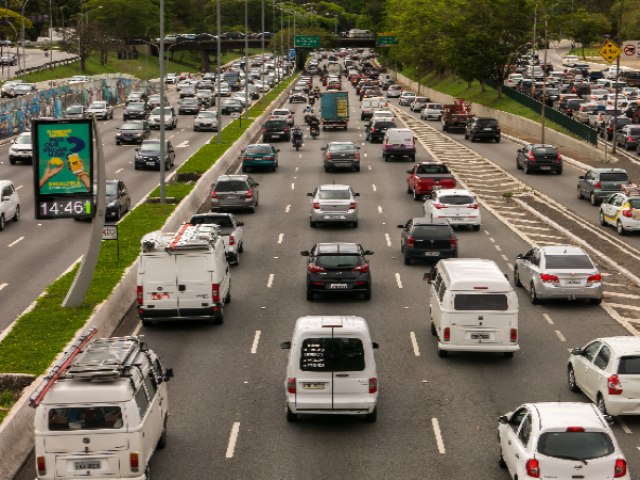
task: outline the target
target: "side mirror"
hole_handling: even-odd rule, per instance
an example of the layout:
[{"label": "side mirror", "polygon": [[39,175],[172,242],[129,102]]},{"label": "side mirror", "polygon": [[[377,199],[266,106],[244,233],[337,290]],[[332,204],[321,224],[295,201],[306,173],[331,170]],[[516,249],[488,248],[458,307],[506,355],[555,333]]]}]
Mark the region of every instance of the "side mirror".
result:
[{"label": "side mirror", "polygon": [[407,225],[399,224],[398,223],[397,228],[403,228],[403,230],[406,226]]},{"label": "side mirror", "polygon": [[373,255],[374,253],[373,251],[369,250],[365,250],[363,254],[366,255]]},{"label": "side mirror", "polygon": [[303,256],[309,256],[310,254],[310,252],[306,250],[305,251],[301,251],[300,254]]},{"label": "side mirror", "polygon": [[168,381],[172,378],[174,377],[174,372],[172,368],[167,368],[165,371],[165,372],[163,377],[164,381]]},{"label": "side mirror", "polygon": [[322,152],[323,151],[326,151],[327,149],[327,147],[321,147]]},{"label": "side mirror", "polygon": [[515,258],[518,259],[523,259],[526,257],[522,254],[517,254]]},{"label": "side mirror", "polygon": [[509,418],[505,415],[503,415],[498,418],[498,422],[501,424],[508,424],[509,422]]},{"label": "side mirror", "polygon": [[289,341],[285,341],[280,344],[280,348],[284,350],[290,350],[291,348],[291,342]]},{"label": "side mirror", "polygon": [[585,179],[585,177],[586,176],[582,175],[577,178],[581,180]]},{"label": "side mirror", "polygon": [[379,349],[379,344],[376,342],[372,342],[372,345],[373,349]]},{"label": "side mirror", "polygon": [[243,226],[246,224],[242,221],[238,221],[237,224],[237,226]]},{"label": "side mirror", "polygon": [[518,153],[522,153],[522,149],[518,149],[517,152]]},{"label": "side mirror", "polygon": [[358,197],[361,195],[358,193],[354,193],[354,197]]},{"label": "side mirror", "polygon": [[576,348],[574,348],[570,350],[571,355],[583,356],[584,354],[584,352],[582,348],[578,347]]},{"label": "side mirror", "polygon": [[276,149],[276,152],[280,152],[280,149]]},{"label": "side mirror", "polygon": [[314,193],[310,192],[309,191],[306,195],[310,197],[313,197],[314,195]]},{"label": "side mirror", "polygon": [[431,275],[431,271],[429,270],[423,274],[423,281],[427,281],[428,283],[432,283]]}]

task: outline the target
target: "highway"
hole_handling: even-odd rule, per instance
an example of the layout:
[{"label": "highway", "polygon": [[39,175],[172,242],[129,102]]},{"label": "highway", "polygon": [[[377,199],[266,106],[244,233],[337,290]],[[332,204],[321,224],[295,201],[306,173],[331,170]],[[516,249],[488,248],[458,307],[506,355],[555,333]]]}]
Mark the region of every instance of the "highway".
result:
[{"label": "highway", "polygon": [[[568,350],[599,336],[629,334],[603,308],[581,303],[556,302],[535,306],[530,304],[525,293],[519,289],[521,350],[510,360],[499,355],[453,354],[444,359],[437,357],[435,340],[428,330],[428,297],[423,275],[428,265],[404,266],[400,254],[398,224],[422,213],[421,204],[406,194],[405,178],[408,162],[382,162],[380,145],[364,142],[364,124],[359,120],[359,101],[343,81],[351,96],[351,123],[347,132],[323,132],[317,140],[308,139],[299,153],[287,143],[280,143],[280,167],[277,173],[252,173],[260,184],[260,206],[255,214],[239,214],[245,225],[245,248],[240,266],[232,270],[232,303],[225,309],[226,323],[217,327],[195,322],[160,324],[138,330],[177,375],[170,385],[171,414],[167,449],[157,452],[150,465],[154,480],[198,478],[299,479],[343,478],[418,479],[508,478],[498,466],[497,417],[528,401],[587,401],[583,395],[570,392],[565,378]],[[308,314],[356,314],[368,319],[374,341],[380,344],[377,356],[380,389],[378,422],[373,424],[351,417],[307,417],[292,425],[285,420],[284,381],[287,352],[278,348],[281,342],[290,339],[295,319]],[[376,252],[371,258],[373,293],[371,301],[350,298],[305,301],[305,260],[299,253],[319,241],[355,241]],[[459,230],[459,256],[491,258],[511,277],[514,256],[530,246],[485,208],[481,232]],[[309,201],[305,194],[318,184],[345,182],[361,193],[359,228],[308,227]],[[527,176],[515,171],[515,143],[472,144],[455,134],[450,137],[479,152],[536,188],[560,200],[565,198],[579,214],[595,219],[595,209],[573,196],[577,172],[567,168],[562,176]],[[329,140],[349,140],[361,143],[362,172],[324,173],[320,147]],[[640,420],[628,416],[614,425],[614,431],[628,460],[633,477],[640,469],[638,455]],[[134,312],[129,312],[117,334],[128,334],[140,328]],[[16,479],[32,479],[35,475],[31,461]],[[419,145],[417,161],[429,158],[425,149]]]}]

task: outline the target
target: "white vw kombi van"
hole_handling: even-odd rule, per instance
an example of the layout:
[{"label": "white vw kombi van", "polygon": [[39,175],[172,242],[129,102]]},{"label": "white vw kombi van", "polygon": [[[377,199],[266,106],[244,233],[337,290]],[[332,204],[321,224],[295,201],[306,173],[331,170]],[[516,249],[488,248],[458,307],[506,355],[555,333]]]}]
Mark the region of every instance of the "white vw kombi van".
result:
[{"label": "white vw kombi van", "polygon": [[444,357],[451,351],[470,352],[494,352],[503,353],[505,357],[512,357],[514,352],[519,350],[518,321],[518,303],[516,294],[507,278],[494,261],[485,259],[455,258],[440,260],[428,275],[430,302],[430,323],[432,334],[438,338],[437,346],[439,356]]},{"label": "white vw kombi van", "polygon": [[353,316],[307,316],[297,319],[291,341],[282,343],[281,348],[290,350],[286,378],[284,383],[286,395],[286,415],[288,421],[296,421],[299,414],[364,414],[366,421],[375,422],[377,417],[378,379],[373,350],[379,346],[372,341],[367,323],[364,318]]}]

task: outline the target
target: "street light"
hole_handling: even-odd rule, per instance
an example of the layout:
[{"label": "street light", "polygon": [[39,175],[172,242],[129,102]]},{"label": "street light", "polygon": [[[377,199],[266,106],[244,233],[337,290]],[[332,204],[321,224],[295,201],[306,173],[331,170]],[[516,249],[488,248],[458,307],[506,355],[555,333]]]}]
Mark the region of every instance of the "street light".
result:
[{"label": "street light", "polygon": [[52,46],[53,30],[52,4],[52,0],[49,0],[49,13],[50,27],[49,25],[50,33],[50,44],[49,53],[50,69],[53,68],[53,50]]},{"label": "street light", "polygon": [[21,38],[23,54],[23,70],[26,69],[26,62],[25,41],[25,19],[24,14],[26,6],[29,0],[24,0],[21,10],[22,22]]}]

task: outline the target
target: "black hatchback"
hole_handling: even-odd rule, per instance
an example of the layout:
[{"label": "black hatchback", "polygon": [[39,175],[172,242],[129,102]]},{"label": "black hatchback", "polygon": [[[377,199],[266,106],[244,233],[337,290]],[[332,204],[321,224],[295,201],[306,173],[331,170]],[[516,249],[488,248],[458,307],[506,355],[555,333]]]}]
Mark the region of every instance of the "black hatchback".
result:
[{"label": "black hatchback", "polygon": [[501,131],[498,122],[495,118],[481,117],[475,117],[466,125],[465,138],[473,142],[479,139],[486,139],[493,140],[498,144],[500,141]]},{"label": "black hatchback", "polygon": [[397,128],[396,124],[391,121],[382,120],[378,121],[375,121],[370,124],[370,126],[367,126],[366,135],[366,139],[372,143],[382,143],[386,132],[389,128]]},{"label": "black hatchback", "polygon": [[372,255],[373,251],[363,250],[360,244],[352,243],[336,242],[334,243],[318,243],[309,251],[302,251],[301,255],[308,257],[307,274],[307,300],[312,301],[317,294],[361,294],[365,300],[370,300],[372,291],[371,282],[371,272],[366,255]]},{"label": "black hatchback", "polygon": [[458,255],[458,243],[457,238],[453,229],[449,223],[435,223],[426,218],[414,218],[409,220],[404,224],[397,225],[402,229],[401,236],[401,251],[404,257],[404,264],[409,265],[415,260],[437,261],[443,258],[456,258]]}]

